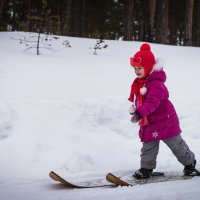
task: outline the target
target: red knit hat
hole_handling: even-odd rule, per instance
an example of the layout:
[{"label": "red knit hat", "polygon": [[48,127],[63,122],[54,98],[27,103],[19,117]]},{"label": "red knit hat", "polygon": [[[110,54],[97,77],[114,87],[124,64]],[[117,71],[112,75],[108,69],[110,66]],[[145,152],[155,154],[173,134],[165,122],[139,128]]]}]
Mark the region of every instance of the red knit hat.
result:
[{"label": "red knit hat", "polygon": [[152,52],[151,51],[150,45],[146,43],[145,43],[141,45],[140,50],[141,51],[138,51],[131,59],[130,57],[130,62],[131,66],[135,67],[136,66],[140,66],[144,67],[145,75],[146,76],[148,76],[152,70],[155,63],[155,58]]}]

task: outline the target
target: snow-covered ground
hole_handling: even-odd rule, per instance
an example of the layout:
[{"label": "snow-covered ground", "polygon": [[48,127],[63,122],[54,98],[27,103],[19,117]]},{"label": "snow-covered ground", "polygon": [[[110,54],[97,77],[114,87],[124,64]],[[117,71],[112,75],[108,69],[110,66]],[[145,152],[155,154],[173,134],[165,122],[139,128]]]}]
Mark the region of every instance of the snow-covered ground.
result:
[{"label": "snow-covered ground", "polygon": [[[141,144],[137,134],[138,126],[130,123],[130,117],[128,111],[130,104],[127,100],[132,82],[135,77],[134,71],[129,65],[129,59],[139,48],[141,42],[106,41],[109,47],[98,51],[98,56],[93,55],[93,49],[89,48],[94,46],[97,40],[64,37],[54,42],[54,51],[43,50],[39,57],[34,50],[24,52],[25,47],[10,37],[17,38],[26,33],[10,33],[0,32],[0,199],[5,200],[26,200],[89,199],[137,199],[166,200],[170,199],[183,200],[197,200],[200,195],[200,177],[185,181],[178,181],[145,185],[125,188],[104,188],[99,189],[69,190],[62,188],[48,177],[48,173],[52,170],[75,182],[89,178],[104,177],[106,173],[121,170],[135,170],[139,168]],[[174,104],[178,113],[183,133],[182,135],[196,155],[197,162],[197,168],[200,168],[200,103],[199,89],[200,85],[200,48],[188,47],[180,47],[152,44],[152,49],[156,57],[163,57],[165,61],[165,70],[168,76],[167,83],[170,93],[170,99]],[[181,173],[183,168],[165,145],[161,142],[157,169],[159,171],[177,171]],[[60,44],[65,38],[71,42],[72,48],[63,48]]]}]

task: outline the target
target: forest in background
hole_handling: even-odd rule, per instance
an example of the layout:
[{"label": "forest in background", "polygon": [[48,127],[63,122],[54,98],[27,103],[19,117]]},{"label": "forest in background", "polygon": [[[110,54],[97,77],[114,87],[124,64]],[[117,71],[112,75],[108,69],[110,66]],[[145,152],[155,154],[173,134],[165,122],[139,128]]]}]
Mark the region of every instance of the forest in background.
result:
[{"label": "forest in background", "polygon": [[0,0],[0,31],[19,31],[34,32],[52,34],[67,36],[117,40],[120,39],[130,41],[142,41],[163,44],[190,46],[200,46],[200,0]]}]

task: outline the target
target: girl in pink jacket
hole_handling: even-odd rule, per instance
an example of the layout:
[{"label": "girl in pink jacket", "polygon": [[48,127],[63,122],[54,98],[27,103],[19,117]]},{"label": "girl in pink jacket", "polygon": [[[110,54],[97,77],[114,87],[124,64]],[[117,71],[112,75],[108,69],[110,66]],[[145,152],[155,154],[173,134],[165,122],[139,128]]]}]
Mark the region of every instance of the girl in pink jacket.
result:
[{"label": "girl in pink jacket", "polygon": [[134,123],[138,122],[140,127],[139,136],[143,144],[141,151],[141,168],[135,172],[134,176],[139,179],[145,178],[149,178],[156,167],[156,160],[159,149],[159,143],[161,139],[165,144],[166,143],[181,164],[185,166],[183,171],[185,175],[197,175],[198,172],[195,168],[196,162],[194,153],[191,151],[186,143],[180,135],[181,131],[179,124],[179,120],[174,107],[169,98],[169,93],[167,88],[164,84],[166,80],[166,75],[162,68],[163,66],[157,61],[156,61],[149,44],[145,43],[140,47],[140,49],[130,60],[130,64],[134,69],[137,77],[132,83],[129,101],[134,102],[130,109],[130,113],[132,116],[131,121]]}]

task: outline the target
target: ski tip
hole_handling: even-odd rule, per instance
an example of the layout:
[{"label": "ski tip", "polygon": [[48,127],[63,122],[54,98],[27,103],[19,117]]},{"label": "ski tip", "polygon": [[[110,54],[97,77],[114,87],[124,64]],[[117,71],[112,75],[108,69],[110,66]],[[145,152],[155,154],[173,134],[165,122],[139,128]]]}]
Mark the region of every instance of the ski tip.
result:
[{"label": "ski tip", "polygon": [[58,181],[57,176],[57,174],[55,172],[51,171],[49,173],[49,177],[56,181]]},{"label": "ski tip", "polygon": [[50,171],[49,174],[50,178],[51,176],[57,174],[53,171]]},{"label": "ski tip", "polygon": [[124,181],[118,177],[112,174],[113,173],[108,173],[106,176],[107,181],[108,181],[118,186],[132,186],[132,185]]},{"label": "ski tip", "polygon": [[107,173],[106,177],[113,176],[115,176],[111,173]]},{"label": "ski tip", "polygon": [[51,171],[50,170],[49,175],[55,172]]},{"label": "ski tip", "polygon": [[56,173],[53,171],[52,170],[49,174],[49,177],[55,181],[56,181],[60,182],[65,183],[65,180]]}]

